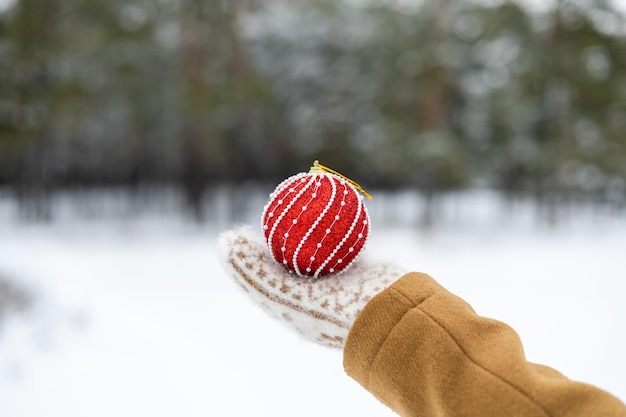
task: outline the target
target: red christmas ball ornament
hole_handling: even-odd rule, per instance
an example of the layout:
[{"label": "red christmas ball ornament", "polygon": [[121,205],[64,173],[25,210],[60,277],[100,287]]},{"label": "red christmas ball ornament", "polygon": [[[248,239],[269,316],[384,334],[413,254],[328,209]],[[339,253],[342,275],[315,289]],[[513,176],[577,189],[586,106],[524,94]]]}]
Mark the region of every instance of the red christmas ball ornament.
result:
[{"label": "red christmas ball ornament", "polygon": [[366,243],[370,230],[369,216],[360,192],[368,198],[372,198],[356,183],[316,161],[308,173],[300,173],[284,180],[270,196],[262,214],[262,225],[265,237],[271,253],[275,260],[299,276],[318,277],[339,273],[347,268],[354,262]]}]

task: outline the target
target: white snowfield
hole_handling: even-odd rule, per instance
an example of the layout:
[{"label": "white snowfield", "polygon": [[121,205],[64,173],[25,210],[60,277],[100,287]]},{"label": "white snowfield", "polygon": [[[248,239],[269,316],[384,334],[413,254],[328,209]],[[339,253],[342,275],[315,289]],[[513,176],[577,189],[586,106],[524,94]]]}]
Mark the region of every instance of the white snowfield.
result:
[{"label": "white snowfield", "polygon": [[[11,203],[0,199],[0,277],[32,293],[32,307],[22,313],[9,314],[0,323],[0,415],[4,417],[273,416],[395,416],[343,372],[341,352],[308,343],[262,313],[222,271],[215,251],[218,232],[234,226],[228,223],[197,225],[170,211],[95,217],[61,214],[52,224],[19,222]],[[626,213],[608,215],[593,208],[572,210],[553,228],[537,219],[530,204],[508,212],[493,195],[477,193],[443,201],[439,226],[426,231],[409,221],[420,208],[419,201],[406,196],[375,195],[371,203],[372,233],[367,250],[371,255],[392,259],[407,267],[428,273],[450,290],[468,301],[480,314],[507,322],[520,333],[529,360],[554,367],[571,378],[594,384],[626,401]],[[263,201],[249,211],[258,211],[259,221]]]}]

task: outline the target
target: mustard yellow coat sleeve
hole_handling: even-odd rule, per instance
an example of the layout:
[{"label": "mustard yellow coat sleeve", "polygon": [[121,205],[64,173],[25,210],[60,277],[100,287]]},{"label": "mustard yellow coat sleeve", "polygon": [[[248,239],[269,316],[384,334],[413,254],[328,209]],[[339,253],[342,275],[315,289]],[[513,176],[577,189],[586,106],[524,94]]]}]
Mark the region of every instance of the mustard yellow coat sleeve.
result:
[{"label": "mustard yellow coat sleeve", "polygon": [[344,349],[344,365],[346,372],[386,405],[403,417],[626,417],[626,407],[617,398],[595,387],[570,380],[551,368],[531,363],[526,360],[520,340],[516,332],[504,323],[478,316],[468,304],[443,288],[427,275],[410,272],[371,300],[359,315],[350,330]]}]

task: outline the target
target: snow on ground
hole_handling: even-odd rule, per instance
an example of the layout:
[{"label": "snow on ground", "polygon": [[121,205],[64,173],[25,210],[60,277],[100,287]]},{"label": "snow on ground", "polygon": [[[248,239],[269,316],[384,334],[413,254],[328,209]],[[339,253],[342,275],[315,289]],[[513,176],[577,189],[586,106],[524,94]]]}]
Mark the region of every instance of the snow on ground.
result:
[{"label": "snow on ground", "polygon": [[[307,343],[262,313],[222,272],[215,252],[218,232],[231,227],[231,223],[195,225],[170,210],[97,217],[66,215],[50,224],[20,222],[9,199],[0,199],[0,277],[30,291],[35,299],[31,309],[0,322],[0,413],[3,417],[146,416],[288,416],[351,415],[383,417],[395,415],[343,373],[341,352]],[[373,232],[368,249],[371,254],[392,259],[412,269],[427,272],[452,291],[469,301],[480,314],[507,322],[519,332],[530,360],[553,366],[570,377],[600,386],[626,401],[626,274],[625,270],[626,218],[585,209],[571,211],[555,228],[538,221],[530,204],[508,212],[492,194],[476,193],[446,200],[441,209],[442,221],[438,227],[422,230],[410,221],[413,212],[420,210],[420,201],[409,195],[385,196],[383,192],[371,202]],[[254,200],[251,213],[260,212],[262,203]]]}]

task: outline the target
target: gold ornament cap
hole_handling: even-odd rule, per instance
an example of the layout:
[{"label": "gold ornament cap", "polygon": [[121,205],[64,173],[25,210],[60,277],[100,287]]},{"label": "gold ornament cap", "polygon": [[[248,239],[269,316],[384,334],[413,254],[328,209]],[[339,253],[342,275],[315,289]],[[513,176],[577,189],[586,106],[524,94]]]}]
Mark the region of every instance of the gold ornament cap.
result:
[{"label": "gold ornament cap", "polygon": [[328,173],[336,175],[345,180],[349,182],[358,191],[365,196],[368,200],[372,200],[372,196],[368,193],[356,182],[336,171],[319,163],[319,161],[315,160],[312,166],[309,171],[309,174],[323,174]]}]

